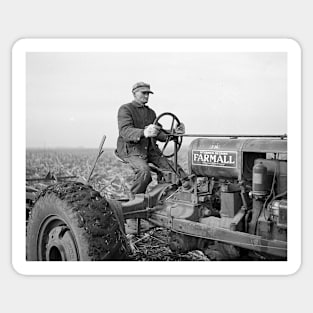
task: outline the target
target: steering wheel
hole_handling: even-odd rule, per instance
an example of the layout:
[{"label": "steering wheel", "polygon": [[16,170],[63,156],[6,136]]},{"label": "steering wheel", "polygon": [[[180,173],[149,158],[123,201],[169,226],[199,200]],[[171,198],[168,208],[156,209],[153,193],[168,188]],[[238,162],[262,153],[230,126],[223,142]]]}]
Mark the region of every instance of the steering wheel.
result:
[{"label": "steering wheel", "polygon": [[[161,126],[160,132],[161,131],[168,135],[166,140],[162,147],[160,148],[161,154],[167,158],[173,157],[175,153],[175,149],[173,153],[165,154],[165,150],[168,145],[170,141],[174,141],[174,145],[177,145],[177,151],[176,149],[177,153],[181,147],[182,143],[183,137],[175,133],[175,129],[180,125],[180,122],[176,115],[173,115],[175,114],[169,112],[165,112],[165,113],[160,114],[155,120],[153,124],[156,125]],[[165,128],[160,122],[161,119],[169,116],[170,118],[170,124],[171,124],[169,129]],[[156,145],[155,140],[151,140],[154,146]]]}]

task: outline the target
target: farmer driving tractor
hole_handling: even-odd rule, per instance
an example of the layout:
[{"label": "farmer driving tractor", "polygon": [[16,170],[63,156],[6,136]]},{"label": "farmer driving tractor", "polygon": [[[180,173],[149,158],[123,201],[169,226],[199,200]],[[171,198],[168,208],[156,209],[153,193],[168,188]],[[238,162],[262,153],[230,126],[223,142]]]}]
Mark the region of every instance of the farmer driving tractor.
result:
[{"label": "farmer driving tractor", "polygon": [[[118,115],[118,121],[119,135],[117,143],[116,155],[131,166],[135,175],[133,183],[130,189],[132,195],[140,193],[145,193],[148,184],[152,181],[150,169],[148,163],[152,163],[159,168],[175,172],[184,181],[188,176],[178,164],[176,172],[173,162],[167,159],[162,153],[156,144],[156,140],[164,142],[168,142],[169,136],[159,123],[155,123],[156,117],[156,112],[147,106],[150,94],[153,94],[148,83],[138,82],[133,86],[132,91],[134,99],[132,102],[123,105],[119,108]],[[185,127],[183,123],[179,123],[174,130],[175,134],[185,134]]]}]

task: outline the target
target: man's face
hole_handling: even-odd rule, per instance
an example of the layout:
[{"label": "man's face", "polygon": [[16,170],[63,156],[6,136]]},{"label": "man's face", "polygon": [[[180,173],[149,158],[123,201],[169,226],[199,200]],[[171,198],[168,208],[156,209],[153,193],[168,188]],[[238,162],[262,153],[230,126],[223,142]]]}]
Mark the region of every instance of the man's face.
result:
[{"label": "man's face", "polygon": [[150,93],[145,91],[136,91],[134,94],[134,99],[139,103],[144,105],[145,104],[149,101],[149,97]]}]

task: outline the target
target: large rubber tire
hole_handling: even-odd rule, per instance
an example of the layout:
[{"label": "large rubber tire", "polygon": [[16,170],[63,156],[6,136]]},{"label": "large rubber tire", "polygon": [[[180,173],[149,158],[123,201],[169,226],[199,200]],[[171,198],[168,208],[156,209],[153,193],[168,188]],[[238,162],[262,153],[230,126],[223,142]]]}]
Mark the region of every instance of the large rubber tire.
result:
[{"label": "large rubber tire", "polygon": [[75,182],[67,182],[53,185],[44,190],[37,200],[31,212],[31,216],[27,228],[26,253],[27,260],[32,261],[93,261],[116,260],[123,260],[127,259],[129,249],[127,240],[123,228],[124,224],[120,222],[118,215],[107,201],[96,191],[89,186]]}]

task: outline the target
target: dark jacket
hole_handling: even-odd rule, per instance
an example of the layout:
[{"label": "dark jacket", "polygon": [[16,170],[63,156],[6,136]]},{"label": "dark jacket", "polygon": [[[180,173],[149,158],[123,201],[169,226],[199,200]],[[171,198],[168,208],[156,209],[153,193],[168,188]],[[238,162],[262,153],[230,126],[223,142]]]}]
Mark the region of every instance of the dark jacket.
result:
[{"label": "dark jacket", "polygon": [[[145,158],[148,154],[153,153],[159,153],[159,150],[154,148],[151,142],[151,138],[144,138],[144,128],[150,124],[152,124],[156,118],[156,114],[152,109],[145,105],[142,105],[134,101],[123,105],[119,108],[118,115],[118,120],[119,136],[117,142],[117,155],[122,158],[136,155]],[[162,141],[166,141],[166,136],[164,133],[160,132],[156,139]]]}]

